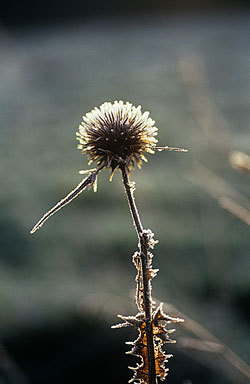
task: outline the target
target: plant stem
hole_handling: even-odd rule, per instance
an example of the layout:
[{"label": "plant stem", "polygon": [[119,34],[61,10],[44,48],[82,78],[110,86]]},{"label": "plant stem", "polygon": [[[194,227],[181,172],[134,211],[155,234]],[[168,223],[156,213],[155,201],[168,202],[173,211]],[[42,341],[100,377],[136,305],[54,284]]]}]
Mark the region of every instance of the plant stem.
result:
[{"label": "plant stem", "polygon": [[128,172],[125,166],[121,167],[123,181],[131,213],[139,240],[139,244],[141,263],[142,271],[143,293],[143,299],[145,316],[147,344],[147,349],[149,372],[149,379],[148,384],[157,384],[156,373],[155,361],[154,344],[152,324],[152,302],[151,289],[149,267],[148,256],[149,246],[146,238],[144,232],[136,205],[135,200],[133,194],[133,190],[129,180]]}]

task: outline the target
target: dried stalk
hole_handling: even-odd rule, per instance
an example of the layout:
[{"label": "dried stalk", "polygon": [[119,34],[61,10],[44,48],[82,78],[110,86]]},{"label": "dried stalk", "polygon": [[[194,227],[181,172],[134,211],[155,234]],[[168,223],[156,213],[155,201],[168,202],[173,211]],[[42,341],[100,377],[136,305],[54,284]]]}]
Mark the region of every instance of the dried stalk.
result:
[{"label": "dried stalk", "polygon": [[168,335],[175,331],[166,329],[166,324],[182,321],[181,319],[174,319],[164,313],[161,304],[155,311],[151,294],[151,279],[156,276],[157,270],[152,269],[152,255],[150,251],[156,243],[150,230],[143,229],[133,194],[133,185],[129,180],[128,174],[135,164],[140,168],[142,164],[142,160],[147,161],[144,152],[154,154],[155,150],[162,151],[170,151],[187,152],[187,149],[166,146],[156,147],[157,128],[154,126],[155,122],[149,116],[149,111],[142,114],[140,105],[136,108],[130,102],[116,101],[112,104],[105,103],[85,115],[77,133],[78,147],[85,154],[89,156],[89,164],[97,161],[97,167],[86,171],[80,171],[81,174],[89,174],[86,178],[79,183],[77,187],[45,214],[32,229],[31,234],[41,227],[46,220],[50,218],[53,214],[76,198],[87,186],[92,187],[96,191],[98,174],[103,167],[111,170],[110,182],[116,169],[120,169],[131,213],[139,241],[139,251],[134,254],[133,261],[137,270],[137,295],[136,300],[139,312],[136,316],[118,316],[125,322],[112,327],[117,328],[129,326],[134,326],[139,332],[138,338],[132,342],[127,342],[133,346],[129,353],[140,358],[141,362],[132,368],[134,375],[130,381],[142,384],[157,384],[157,377],[164,381],[168,370],[165,365],[171,355],[166,355],[162,348],[164,344],[173,342]]},{"label": "dried stalk", "polygon": [[147,346],[147,350],[149,370],[149,384],[157,384],[156,375],[155,360],[154,345],[152,323],[152,305],[151,286],[149,276],[150,276],[149,267],[148,255],[149,249],[148,241],[145,237],[144,232],[134,198],[133,193],[133,188],[129,180],[128,173],[125,167],[121,168],[123,181],[131,213],[139,241],[139,247],[140,251],[139,256],[141,260],[142,275],[143,289],[143,300],[145,316],[146,328]]}]

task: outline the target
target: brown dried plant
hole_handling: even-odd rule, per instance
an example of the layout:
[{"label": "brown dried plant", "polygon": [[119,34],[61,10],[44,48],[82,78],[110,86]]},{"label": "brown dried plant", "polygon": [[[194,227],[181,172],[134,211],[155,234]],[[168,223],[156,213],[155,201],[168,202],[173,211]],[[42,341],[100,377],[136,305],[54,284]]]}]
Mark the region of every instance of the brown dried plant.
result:
[{"label": "brown dried plant", "polygon": [[100,171],[105,167],[111,170],[110,182],[116,169],[120,170],[130,210],[139,241],[138,248],[133,257],[133,262],[137,270],[137,278],[136,302],[139,312],[134,316],[119,316],[124,322],[112,327],[117,328],[129,326],[135,327],[140,334],[135,341],[127,343],[133,345],[130,354],[139,357],[140,361],[133,369],[134,375],[130,381],[139,384],[157,384],[157,379],[164,380],[168,370],[165,365],[171,355],[166,355],[162,348],[165,343],[173,343],[169,336],[174,330],[167,330],[166,325],[170,323],[175,323],[183,320],[171,317],[164,313],[161,304],[157,309],[152,299],[152,280],[156,275],[158,270],[152,268],[152,255],[151,250],[157,242],[151,230],[143,228],[135,202],[134,195],[135,183],[130,182],[129,175],[135,164],[141,169],[142,160],[146,161],[145,152],[152,154],[157,150],[161,151],[165,150],[187,152],[187,149],[164,146],[158,148],[156,136],[158,130],[155,126],[155,122],[149,116],[149,112],[141,113],[141,106],[136,107],[128,102],[118,101],[105,103],[83,116],[83,121],[77,133],[78,148],[89,157],[89,164],[96,161],[96,167],[85,171],[80,171],[81,174],[89,174],[72,191],[45,214],[32,229],[31,233],[36,232],[50,216],[69,203],[76,197],[88,186],[93,187],[95,192],[97,188],[97,178]]}]

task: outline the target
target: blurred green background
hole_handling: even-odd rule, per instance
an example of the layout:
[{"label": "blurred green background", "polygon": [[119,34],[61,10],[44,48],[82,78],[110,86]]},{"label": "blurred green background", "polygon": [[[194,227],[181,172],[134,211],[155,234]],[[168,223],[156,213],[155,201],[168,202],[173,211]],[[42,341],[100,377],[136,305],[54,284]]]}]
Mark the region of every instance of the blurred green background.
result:
[{"label": "blurred green background", "polygon": [[[135,195],[144,227],[152,229],[159,242],[154,251],[153,267],[161,269],[153,284],[153,295],[160,301],[172,304],[186,316],[202,325],[246,362],[250,363],[250,260],[249,256],[250,234],[248,224],[220,207],[218,197],[229,197],[249,210],[249,175],[239,173],[230,165],[229,156],[232,149],[250,153],[249,111],[250,95],[249,70],[250,48],[249,44],[250,20],[248,9],[223,10],[203,13],[136,13],[131,16],[88,18],[78,22],[10,28],[3,24],[0,33],[1,52],[0,65],[1,78],[0,101],[1,109],[0,154],[1,158],[0,219],[0,383],[22,384],[99,382],[105,379],[113,383],[126,383],[132,374],[126,367],[133,364],[133,359],[125,355],[125,341],[135,338],[136,334],[129,330],[113,330],[109,327],[117,321],[116,314],[135,314],[134,294],[136,270],[130,260],[137,247],[137,239],[130,216],[119,172],[110,184],[108,171],[103,171],[99,177],[97,194],[87,190],[68,206],[51,218],[40,231],[31,236],[28,232],[43,213],[73,189],[82,178],[77,171],[87,168],[87,160],[76,147],[75,133],[83,115],[106,101],[122,100],[142,105],[142,110],[149,110],[159,129],[159,145],[181,146],[189,149],[189,153],[162,152],[147,156],[149,161],[130,175],[136,183]],[[192,346],[192,336],[179,324],[175,336],[178,344],[167,346],[167,352],[175,355],[168,364],[170,372],[165,382],[186,384],[211,383],[248,383],[247,366],[245,373],[237,367],[238,358],[234,356],[231,362],[213,350],[204,351],[198,346]]]}]

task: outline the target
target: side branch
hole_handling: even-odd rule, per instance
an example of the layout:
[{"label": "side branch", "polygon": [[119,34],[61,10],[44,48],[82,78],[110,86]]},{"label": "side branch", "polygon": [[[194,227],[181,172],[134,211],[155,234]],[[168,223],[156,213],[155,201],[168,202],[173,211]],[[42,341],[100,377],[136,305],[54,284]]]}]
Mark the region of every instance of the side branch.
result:
[{"label": "side branch", "polygon": [[98,174],[101,169],[102,168],[99,168],[94,171],[90,173],[90,175],[81,181],[74,190],[73,190],[65,197],[61,200],[53,207],[47,212],[43,215],[43,216],[36,224],[33,228],[30,233],[32,234],[38,230],[40,228],[41,228],[45,221],[46,221],[55,213],[63,207],[68,204],[74,199],[89,185],[93,186],[96,180]]}]

